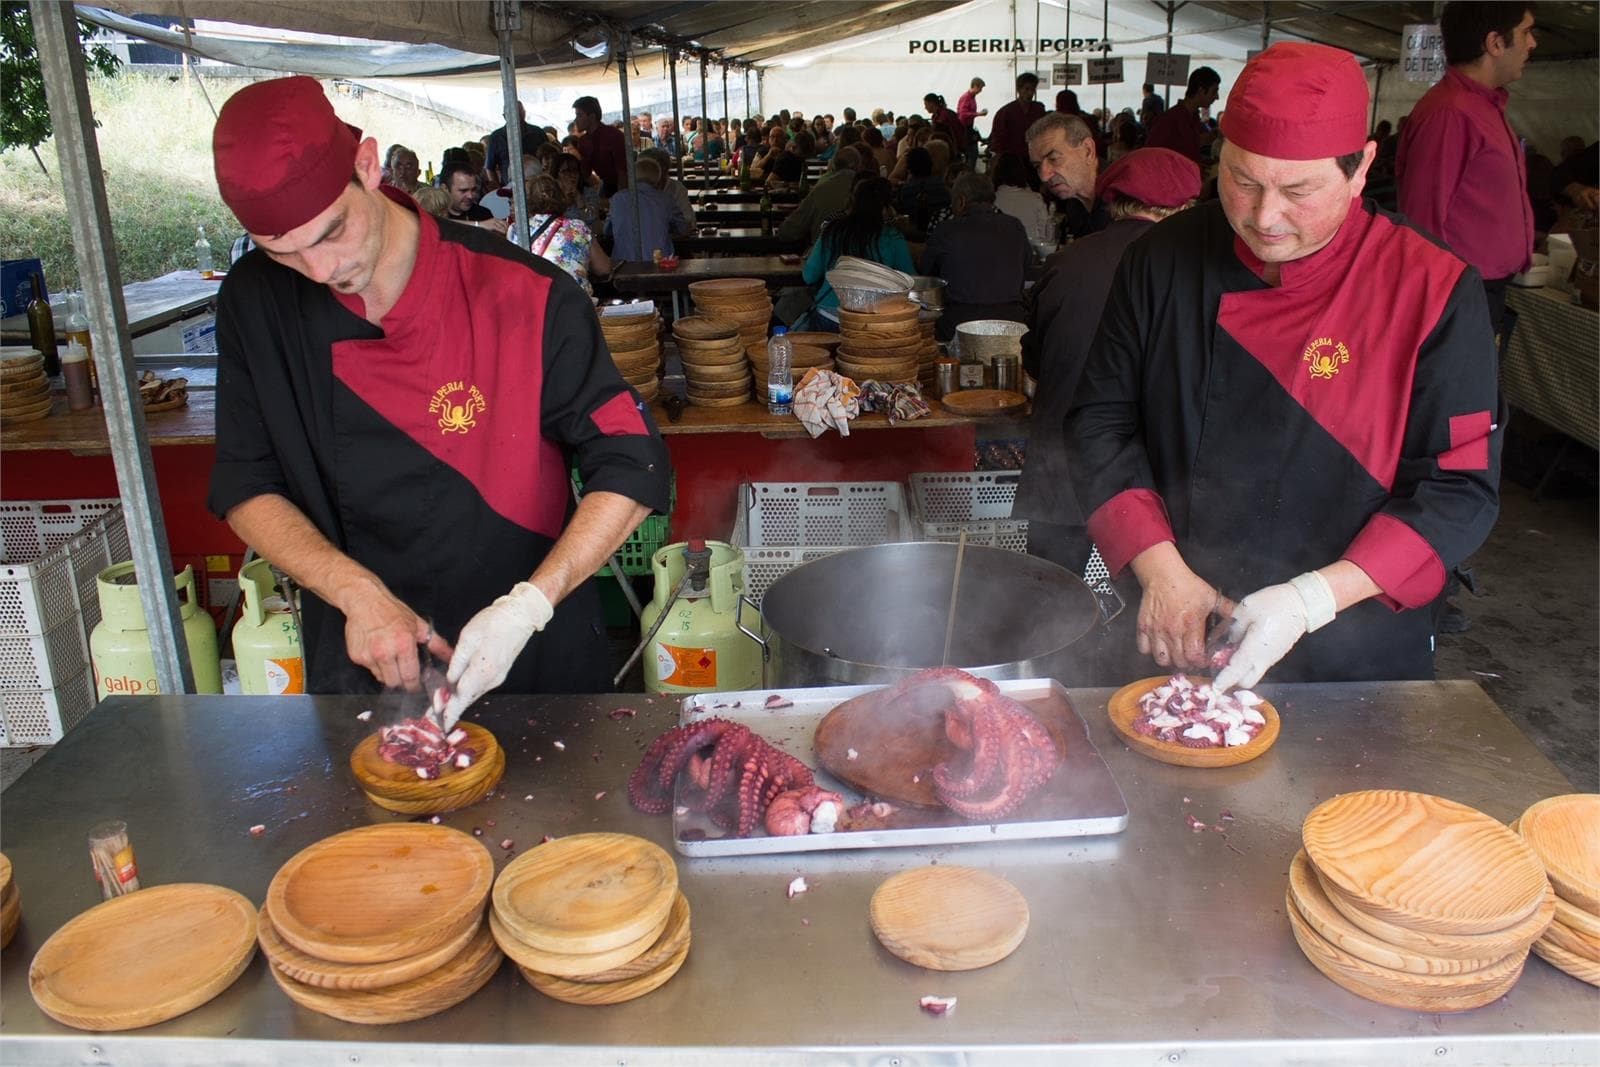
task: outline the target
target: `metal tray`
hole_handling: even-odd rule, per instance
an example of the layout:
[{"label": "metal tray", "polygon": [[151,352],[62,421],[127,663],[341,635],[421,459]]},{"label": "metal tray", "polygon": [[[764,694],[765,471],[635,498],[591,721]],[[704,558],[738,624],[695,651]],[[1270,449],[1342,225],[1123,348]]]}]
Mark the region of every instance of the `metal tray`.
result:
[{"label": "metal tray", "polygon": [[[986,823],[943,824],[778,837],[758,833],[745,839],[727,835],[701,813],[686,809],[675,794],[672,834],[677,852],[690,857],[711,857],[1090,836],[1120,833],[1127,825],[1128,811],[1124,796],[1060,683],[1051,678],[997,681],[1001,692],[1026,704],[1051,702],[1051,713],[1067,742],[1067,755],[1042,797],[1044,818],[1039,818],[1040,804],[1028,801],[1032,818]],[[693,695],[682,701],[680,723],[718,716],[743,724],[768,742],[801,760],[814,770],[818,784],[842,794],[852,806],[864,798],[818,767],[812,748],[812,736],[823,717],[841,702],[883,687],[871,685],[786,690],[768,690]],[[776,693],[793,702],[791,707],[766,709],[765,700]]]}]

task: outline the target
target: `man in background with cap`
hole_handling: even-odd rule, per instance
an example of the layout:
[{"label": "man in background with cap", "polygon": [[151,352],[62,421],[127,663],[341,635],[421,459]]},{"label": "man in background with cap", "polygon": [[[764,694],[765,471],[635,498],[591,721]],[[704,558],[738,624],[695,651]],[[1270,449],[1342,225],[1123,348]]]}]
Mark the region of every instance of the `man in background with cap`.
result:
[{"label": "man in background with cap", "polygon": [[[503,681],[510,692],[593,692],[608,688],[607,656],[593,574],[648,513],[669,506],[667,453],[642,404],[618,376],[584,293],[561,270],[478,228],[442,225],[381,181],[376,142],[338,120],[315,79],[295,77],[257,83],[237,92],[221,110],[213,136],[216,175],[223,198],[259,247],[232,267],[218,305],[217,457],[208,504],[248,543],[305,589],[302,622],[311,693],[419,685],[419,647],[449,659],[449,719]],[[575,459],[586,493],[574,510],[567,471]]]},{"label": "man in background with cap", "polygon": [[1092,537],[1113,575],[1131,567],[1142,589],[1135,644],[1169,670],[1203,668],[1209,615],[1230,616],[1231,659],[1216,675],[1219,688],[1255,684],[1270,667],[1277,681],[1432,678],[1434,605],[1450,568],[1481,545],[1496,517],[1500,435],[1495,426],[1494,348],[1481,283],[1475,271],[1425,236],[1360,198],[1376,146],[1367,142],[1368,88],[1354,56],[1323,45],[1276,44],[1249,62],[1232,92],[1224,119],[1218,202],[1178,214],[1130,246],[1117,273],[1067,424],[1069,470]]}]

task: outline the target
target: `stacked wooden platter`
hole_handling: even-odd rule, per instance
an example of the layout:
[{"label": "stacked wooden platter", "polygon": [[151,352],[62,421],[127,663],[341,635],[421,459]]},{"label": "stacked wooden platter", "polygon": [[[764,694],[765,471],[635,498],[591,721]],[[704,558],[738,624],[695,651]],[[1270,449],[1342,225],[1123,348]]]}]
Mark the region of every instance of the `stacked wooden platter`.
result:
[{"label": "stacked wooden platter", "polygon": [[945,971],[970,970],[988,966],[1008,956],[1023,941],[1031,917],[1026,901],[1015,887],[996,875],[970,868],[941,865],[901,872],[882,883],[871,898],[869,917],[874,934],[889,952],[922,968]]},{"label": "stacked wooden platter", "polygon": [[0,949],[4,949],[12,940],[20,923],[21,914],[20,903],[20,894],[14,880],[12,865],[8,858],[0,853]]},{"label": "stacked wooden platter", "polygon": [[921,365],[925,359],[930,363],[934,357],[926,355],[926,343],[919,317],[920,307],[906,299],[896,303],[881,304],[876,312],[868,313],[840,309],[841,341],[835,357],[838,372],[859,381],[871,380],[917,384]]},{"label": "stacked wooden platter", "polygon": [[[828,348],[795,343],[792,346],[792,376],[794,384],[798,386],[806,371],[812,369],[835,370],[835,363]],[[767,343],[749,346],[747,353],[754,376],[754,390],[757,400],[765,404],[768,400],[768,376],[770,368]],[[790,337],[814,337],[816,334],[791,334]]]},{"label": "stacked wooden platter", "polygon": [[600,326],[613,360],[622,376],[648,402],[658,393],[662,358],[659,336],[661,321],[658,315],[653,312],[646,315],[601,315]]},{"label": "stacked wooden platter", "polygon": [[1338,985],[1369,1000],[1415,1011],[1456,1012],[1483,1006],[1505,994],[1520,976],[1530,947],[1544,932],[1555,912],[1555,896],[1532,849],[1500,822],[1465,805],[1430,795],[1392,790],[1373,790],[1335,796],[1311,811],[1301,828],[1304,847],[1291,866],[1286,908],[1296,941],[1314,966]]},{"label": "stacked wooden platter", "polygon": [[941,312],[923,309],[919,314],[919,326],[922,334],[923,346],[919,354],[918,375],[924,394],[929,395],[935,376],[935,366],[941,354],[935,331]]},{"label": "stacked wooden platter", "polygon": [[65,1025],[96,1031],[133,1029],[172,1019],[206,1003],[231,985],[254,957],[257,930],[255,906],[238,892],[216,885],[173,884],[143,889],[96,905],[65,924],[42,946],[29,967],[29,988],[40,1010]]},{"label": "stacked wooden platter", "polygon": [[490,793],[503,777],[506,764],[504,751],[490,732],[474,723],[463,721],[458,726],[468,734],[465,743],[477,756],[467,768],[446,767],[436,779],[421,779],[413,768],[386,761],[378,753],[380,734],[375,732],[362,740],[350,755],[351,770],[368,799],[380,807],[402,814],[434,814],[456,810],[477,802]]},{"label": "stacked wooden platter", "polygon": [[1531,807],[1512,825],[1542,861],[1556,896],[1554,919],[1534,946],[1533,951],[1554,966],[1590,984],[1600,986],[1600,794],[1571,794],[1544,799]]},{"label": "stacked wooden platter", "polygon": [[51,400],[49,380],[45,373],[43,356],[35,349],[24,346],[8,346],[0,349],[0,421],[15,423],[38,421],[49,414]]},{"label": "stacked wooden platter", "polygon": [[282,867],[270,884],[259,918],[259,941],[278,986],[300,1006],[349,1022],[379,1024],[421,1019],[456,1005],[484,986],[503,958],[483,918],[493,879],[493,861],[477,839],[450,828],[422,823],[399,823],[364,827],[332,836],[301,851]]},{"label": "stacked wooden platter", "polygon": [[750,396],[752,377],[740,328],[733,320],[719,316],[695,315],[677,320],[673,325],[673,333],[684,369],[688,402],[697,406],[730,407],[745,403]]},{"label": "stacked wooden platter", "polygon": [[773,306],[764,281],[758,278],[721,278],[695,282],[688,285],[689,293],[697,310],[704,314],[731,321],[737,326],[743,347],[765,341],[773,311]]},{"label": "stacked wooden platter", "polygon": [[666,851],[641,838],[615,833],[588,833],[551,840],[518,857],[502,871],[494,886],[489,922],[493,937],[533,987],[554,999],[582,1005],[613,1004],[635,999],[661,986],[681,969],[690,948],[690,914],[688,902],[679,889],[675,865]]}]

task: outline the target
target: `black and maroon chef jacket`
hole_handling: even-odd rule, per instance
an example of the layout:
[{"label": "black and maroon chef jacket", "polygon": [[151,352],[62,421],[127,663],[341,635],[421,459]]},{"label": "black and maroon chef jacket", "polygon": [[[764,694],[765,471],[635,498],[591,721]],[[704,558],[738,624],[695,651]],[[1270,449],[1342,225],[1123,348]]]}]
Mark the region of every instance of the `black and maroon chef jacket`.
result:
[{"label": "black and maroon chef jacket", "polygon": [[[219,297],[217,454],[208,506],[218,515],[261,493],[286,496],[339,549],[377,574],[390,590],[452,642],[474,613],[531,575],[561,532],[574,506],[567,472],[574,457],[588,491],[615,491],[663,513],[670,506],[668,455],[644,405],[614,370],[589,299],[563,271],[490,232],[440,222],[422,212],[415,266],[402,296],[377,327],[364,320],[360,298],[340,295],[255,251],[234,264]],[[597,588],[589,580],[561,602],[546,629],[532,638],[500,689],[505,692],[598,692],[611,688]],[[371,691],[379,684],[347,656],[342,614],[307,593],[302,618],[309,692]],[[384,187],[383,192],[415,211],[406,194]]]},{"label": "black and maroon chef jacket", "polygon": [[1494,427],[1495,353],[1480,281],[1470,267],[1370,201],[1355,205],[1329,245],[1310,256],[1282,264],[1281,286],[1262,281],[1263,266],[1235,235],[1217,202],[1184,212],[1151,229],[1123,258],[1067,423],[1069,469],[1092,536],[1115,575],[1146,547],[1171,539],[1193,572],[1234,599],[1341,558],[1354,561],[1382,588],[1382,595],[1341,612],[1334,622],[1303,638],[1269,676],[1276,681],[1432,678],[1432,613],[1425,609],[1441,594],[1448,571],[1482,543],[1497,516],[1500,433]]}]

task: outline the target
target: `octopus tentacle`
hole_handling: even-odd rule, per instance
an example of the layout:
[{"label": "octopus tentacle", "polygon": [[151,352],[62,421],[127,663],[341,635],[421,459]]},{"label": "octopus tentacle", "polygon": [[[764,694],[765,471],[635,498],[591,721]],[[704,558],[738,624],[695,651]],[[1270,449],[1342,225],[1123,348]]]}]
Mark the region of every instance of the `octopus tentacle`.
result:
[{"label": "octopus tentacle", "polygon": [[748,728],[740,724],[721,738],[713,754],[706,800],[708,805],[715,806],[728,796],[733,785],[735,768],[740,765],[743,756],[748,752],[751,742],[755,737]]},{"label": "octopus tentacle", "polygon": [[659,814],[666,811],[670,802],[668,795],[655,787],[654,780],[666,752],[674,743],[681,726],[662,733],[650,744],[640,762],[630,776],[627,789],[630,801],[637,810],[649,814]]},{"label": "octopus tentacle", "polygon": [[712,717],[677,727],[678,736],[663,755],[658,771],[658,787],[663,794],[670,795],[674,780],[686,761],[690,753],[712,744],[736,724],[719,717]]}]

